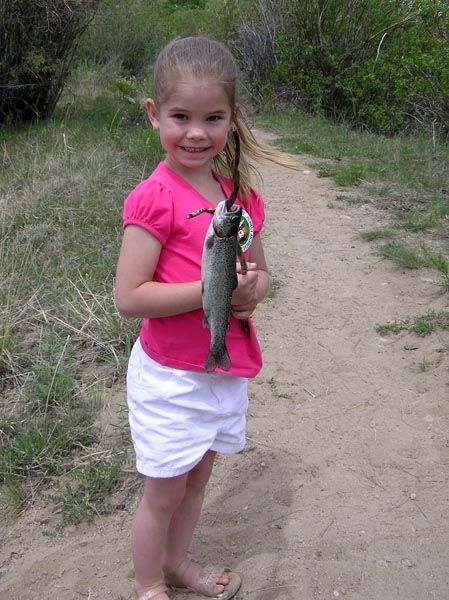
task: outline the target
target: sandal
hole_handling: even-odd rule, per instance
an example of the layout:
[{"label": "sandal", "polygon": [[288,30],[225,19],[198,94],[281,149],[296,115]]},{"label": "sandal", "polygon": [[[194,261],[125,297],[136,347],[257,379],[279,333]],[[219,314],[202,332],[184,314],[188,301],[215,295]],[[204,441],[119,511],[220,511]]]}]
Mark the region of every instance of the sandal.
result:
[{"label": "sandal", "polygon": [[[180,564],[174,572],[166,575],[166,582],[175,592],[196,592],[208,597],[215,598],[218,600],[228,600],[234,597],[237,593],[241,586],[241,581],[240,576],[226,568],[216,566],[208,565],[201,566],[201,570],[195,587],[181,587],[175,582],[180,580],[192,562],[193,563],[199,563],[189,554]],[[228,575],[230,581],[226,585],[217,583],[219,578],[224,572]],[[214,594],[213,590],[216,585],[224,585],[224,591],[218,594]]]},{"label": "sandal", "polygon": [[169,591],[169,588],[163,583],[162,583],[155,586],[146,591],[143,595],[139,596],[140,597],[136,600],[150,600],[160,594]]}]

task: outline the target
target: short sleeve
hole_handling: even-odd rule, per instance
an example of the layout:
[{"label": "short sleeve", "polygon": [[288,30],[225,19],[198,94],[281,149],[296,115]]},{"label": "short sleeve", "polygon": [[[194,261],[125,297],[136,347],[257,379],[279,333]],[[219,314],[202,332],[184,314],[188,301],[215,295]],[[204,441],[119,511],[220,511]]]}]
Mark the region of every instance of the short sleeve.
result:
[{"label": "short sleeve", "polygon": [[154,181],[148,179],[137,186],[125,200],[123,214],[123,227],[131,224],[140,226],[156,237],[161,244],[165,244],[172,230],[173,224],[173,201],[171,191],[166,188],[158,181]]},{"label": "short sleeve", "polygon": [[254,231],[254,235],[257,235],[261,232],[265,218],[265,209],[264,202],[263,198],[259,194],[252,190],[248,198],[247,202],[242,205],[247,211],[250,215],[253,223]]}]

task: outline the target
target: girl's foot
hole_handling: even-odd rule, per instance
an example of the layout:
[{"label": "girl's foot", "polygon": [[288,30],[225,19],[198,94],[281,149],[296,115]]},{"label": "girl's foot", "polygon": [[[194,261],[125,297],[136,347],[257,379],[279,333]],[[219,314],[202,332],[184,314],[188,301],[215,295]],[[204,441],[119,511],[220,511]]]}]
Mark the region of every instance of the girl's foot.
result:
[{"label": "girl's foot", "polygon": [[209,597],[219,597],[225,599],[233,598],[242,584],[237,574],[232,574],[225,568],[208,565],[202,565],[190,556],[187,556],[174,572],[166,572],[165,577],[166,583],[176,590],[189,590],[194,591]]}]

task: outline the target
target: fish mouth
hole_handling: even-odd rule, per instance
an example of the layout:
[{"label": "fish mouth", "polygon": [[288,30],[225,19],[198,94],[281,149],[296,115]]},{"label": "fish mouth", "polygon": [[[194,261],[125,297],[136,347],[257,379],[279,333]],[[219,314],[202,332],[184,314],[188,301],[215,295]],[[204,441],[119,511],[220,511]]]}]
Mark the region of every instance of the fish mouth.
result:
[{"label": "fish mouth", "polygon": [[242,210],[240,206],[238,205],[233,204],[229,209],[227,206],[227,200],[226,202],[226,211],[225,215],[230,221],[234,223],[238,223],[240,222]]},{"label": "fish mouth", "polygon": [[238,228],[241,220],[242,210],[241,206],[237,205],[233,205],[229,211],[226,207],[226,200],[221,202],[218,209],[216,209],[214,218],[212,222],[214,231],[218,238],[226,238],[231,237],[237,234]]}]

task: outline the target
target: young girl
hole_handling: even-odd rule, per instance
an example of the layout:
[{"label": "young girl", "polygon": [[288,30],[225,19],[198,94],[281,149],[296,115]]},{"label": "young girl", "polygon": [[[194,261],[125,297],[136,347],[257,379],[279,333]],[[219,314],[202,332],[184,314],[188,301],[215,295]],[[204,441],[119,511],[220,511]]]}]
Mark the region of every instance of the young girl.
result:
[{"label": "young girl", "polygon": [[[147,100],[147,110],[152,126],[158,131],[166,156],[149,178],[138,185],[125,201],[123,242],[117,268],[116,299],[118,309],[123,316],[143,318],[141,332],[130,356],[127,381],[129,415],[138,471],[146,477],[143,496],[135,514],[132,531],[132,547],[135,572],[134,591],[139,600],[168,600],[168,586],[193,590],[200,594],[225,600],[235,596],[241,583],[238,575],[223,568],[199,564],[189,551],[216,453],[240,452],[244,447],[248,380],[258,373],[262,365],[261,353],[255,332],[249,320],[250,337],[246,337],[238,320],[249,319],[269,290],[269,279],[260,236],[264,215],[263,199],[250,188],[248,158],[292,164],[257,143],[242,120],[236,99],[237,65],[230,51],[221,43],[202,36],[172,40],[161,52],[155,64],[153,98]],[[224,170],[229,176],[234,155],[233,131],[237,131],[241,140],[240,193],[236,201],[244,207],[240,240],[248,262],[248,271],[243,276],[238,265],[238,284],[232,296],[232,315],[226,339],[232,365],[228,372],[206,373],[204,367],[210,341],[209,329],[204,328],[201,293],[201,260],[203,243],[211,217],[208,212],[189,220],[188,214],[205,207],[211,209],[233,192],[232,178],[222,175]]]}]

